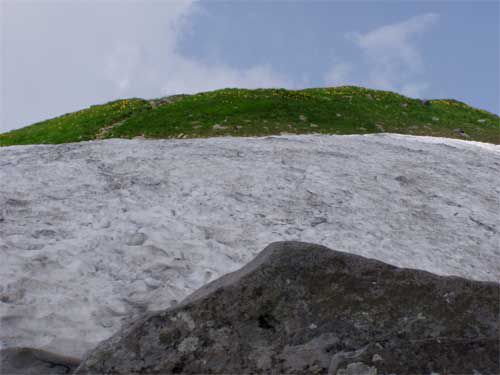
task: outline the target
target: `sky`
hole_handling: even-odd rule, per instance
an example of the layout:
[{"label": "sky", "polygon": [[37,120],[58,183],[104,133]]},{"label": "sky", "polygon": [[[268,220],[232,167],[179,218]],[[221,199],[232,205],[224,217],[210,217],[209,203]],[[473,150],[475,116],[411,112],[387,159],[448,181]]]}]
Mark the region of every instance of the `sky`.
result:
[{"label": "sky", "polygon": [[500,110],[500,78],[499,71],[500,39],[499,1],[258,1],[94,0],[0,0],[0,133],[97,104],[125,97],[151,98],[180,93],[192,93],[228,87],[283,87],[292,89],[343,85],[347,84],[394,91],[413,97],[426,98],[454,98],[498,114]]}]

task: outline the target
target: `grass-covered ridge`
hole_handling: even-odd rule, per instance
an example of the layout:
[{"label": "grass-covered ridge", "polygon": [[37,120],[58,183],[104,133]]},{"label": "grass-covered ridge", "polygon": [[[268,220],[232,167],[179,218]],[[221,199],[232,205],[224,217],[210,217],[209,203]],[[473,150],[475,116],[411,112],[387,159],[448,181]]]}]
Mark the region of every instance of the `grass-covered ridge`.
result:
[{"label": "grass-covered ridge", "polygon": [[6,133],[0,135],[0,146],[34,144],[54,144],[83,141],[96,139],[101,131],[107,127],[114,125],[129,118],[134,114],[151,109],[150,105],[147,101],[140,99],[126,99],[114,101],[103,105],[97,105],[75,112],[67,114]]},{"label": "grass-covered ridge", "polygon": [[226,89],[192,95],[185,95],[153,100],[132,99],[115,101],[45,121],[0,135],[0,146],[19,144],[52,143],[61,143],[110,138],[130,138],[141,136],[148,138],[185,138],[223,136],[259,136],[285,133],[300,134],[314,133],[331,134],[362,134],[386,132],[405,134],[437,136],[470,140],[500,144],[500,124],[498,116],[454,100],[424,100],[413,99],[391,92],[345,86],[343,87],[308,89],[297,91],[278,89]]}]

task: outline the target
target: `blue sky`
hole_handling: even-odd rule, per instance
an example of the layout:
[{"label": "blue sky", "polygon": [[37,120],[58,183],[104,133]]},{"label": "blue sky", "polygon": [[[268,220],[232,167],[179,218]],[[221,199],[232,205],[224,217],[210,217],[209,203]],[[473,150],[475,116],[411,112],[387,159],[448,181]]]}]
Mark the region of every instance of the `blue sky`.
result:
[{"label": "blue sky", "polygon": [[198,1],[38,1],[4,0],[1,4],[1,58],[0,131],[6,131],[90,105],[124,97],[155,97],[177,93],[190,93],[225,87],[277,87],[300,88],[352,84],[397,91],[410,96],[426,98],[455,98],[499,114],[499,23],[499,3],[495,1],[348,1],[292,1]]}]

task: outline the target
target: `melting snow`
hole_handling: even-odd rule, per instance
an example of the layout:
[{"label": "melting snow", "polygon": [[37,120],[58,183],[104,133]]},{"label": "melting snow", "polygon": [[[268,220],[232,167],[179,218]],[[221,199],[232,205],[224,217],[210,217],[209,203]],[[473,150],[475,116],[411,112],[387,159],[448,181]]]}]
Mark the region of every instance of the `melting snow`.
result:
[{"label": "melting snow", "polygon": [[114,333],[126,319],[141,312],[169,307],[203,284],[240,267],[272,241],[293,239],[318,243],[336,249],[379,259],[398,266],[418,268],[441,274],[484,280],[500,280],[499,220],[500,146],[437,138],[388,135],[354,136],[331,136],[309,135],[259,138],[221,138],[190,140],[113,140],[60,145],[15,146],[0,149],[0,339],[6,347],[25,346],[43,348],[63,354],[80,356],[87,349]]}]

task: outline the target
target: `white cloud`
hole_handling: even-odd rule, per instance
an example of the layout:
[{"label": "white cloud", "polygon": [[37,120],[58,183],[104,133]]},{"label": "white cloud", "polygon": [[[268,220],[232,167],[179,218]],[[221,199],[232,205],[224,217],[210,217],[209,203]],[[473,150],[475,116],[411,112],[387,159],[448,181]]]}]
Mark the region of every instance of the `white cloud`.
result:
[{"label": "white cloud", "polygon": [[402,22],[380,27],[365,34],[355,33],[348,34],[348,37],[354,40],[359,46],[369,60],[378,65],[385,66],[397,66],[404,64],[407,69],[415,71],[419,70],[422,64],[422,60],[420,52],[414,44],[414,38],[425,32],[439,20],[438,14],[430,13],[416,16]]},{"label": "white cloud", "polygon": [[196,11],[196,4],[190,1],[182,3],[184,7],[173,16],[162,21],[167,32],[150,39],[146,39],[147,34],[141,39],[131,42],[117,41],[107,57],[107,76],[114,82],[115,86],[124,92],[137,92],[137,86],[146,86],[156,90],[156,95],[165,95],[177,93],[190,93],[226,87],[243,87],[248,88],[286,86],[290,86],[290,82],[278,74],[268,65],[258,65],[245,69],[241,69],[222,64],[211,64],[185,56],[179,50],[178,45],[183,34],[189,27],[189,16]]},{"label": "white cloud", "polygon": [[105,70],[108,77],[121,90],[126,90],[130,85],[131,72],[140,67],[141,54],[138,47],[124,42],[116,42],[112,50],[105,58]]},{"label": "white cloud", "polygon": [[176,62],[174,71],[177,73],[166,79],[162,88],[162,92],[166,95],[178,92],[185,92],[190,93],[194,92],[207,91],[223,87],[242,87],[249,88],[272,87],[279,87],[288,86],[289,82],[275,73],[270,66],[256,66],[249,69],[240,70],[226,66],[216,66],[203,63],[184,58],[180,56]]},{"label": "white cloud", "polygon": [[430,86],[430,84],[426,82],[416,83],[410,83],[404,84],[401,88],[400,92],[404,95],[410,97],[422,97],[423,95],[427,90]]},{"label": "white cloud", "polygon": [[348,64],[344,62],[338,62],[333,64],[331,68],[326,72],[324,79],[326,86],[338,86],[345,85],[350,83],[350,77],[352,73],[353,69],[352,65]]},{"label": "white cloud", "polygon": [[0,120],[0,132],[81,108],[85,106],[118,98],[131,96],[148,98],[175,93],[189,93],[231,86],[248,87],[291,86],[290,82],[279,75],[270,66],[258,65],[243,69],[222,64],[212,64],[183,55],[179,48],[183,36],[190,31],[192,16],[201,9],[199,3],[190,0],[182,1],[113,2],[105,1],[53,2],[23,2],[15,0],[3,0],[2,5],[2,68],[1,75],[4,80],[0,99],[3,105]]},{"label": "white cloud", "polygon": [[[351,71],[347,72],[342,70],[336,72],[336,64],[332,68],[335,73],[340,74],[344,82],[352,81],[353,77],[359,78],[364,75],[363,85],[380,89],[398,91],[410,96],[422,96],[429,87],[429,83],[421,80],[421,76],[424,71],[424,64],[422,54],[417,44],[417,39],[439,21],[439,15],[431,13],[416,16],[404,21],[383,26],[363,34],[358,32],[350,32],[346,34],[346,38],[354,43],[362,55],[362,64],[356,63],[351,64]],[[325,74],[325,82],[329,82],[332,75],[331,70]]]}]

